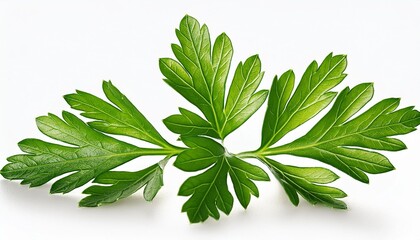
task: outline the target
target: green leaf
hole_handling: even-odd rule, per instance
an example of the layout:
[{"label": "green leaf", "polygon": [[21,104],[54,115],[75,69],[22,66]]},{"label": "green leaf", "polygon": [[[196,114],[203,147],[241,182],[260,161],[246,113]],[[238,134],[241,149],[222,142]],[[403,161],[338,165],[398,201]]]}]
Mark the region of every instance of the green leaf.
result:
[{"label": "green leaf", "polygon": [[181,196],[191,196],[183,206],[181,211],[186,212],[191,223],[203,222],[210,216],[216,219],[220,219],[220,214],[218,210],[220,210],[228,215],[232,209],[233,203],[233,198],[231,193],[229,192],[227,184],[227,176],[229,169],[227,163],[220,157],[215,164],[205,172],[193,177],[188,178],[181,186],[178,194]]},{"label": "green leaf", "polygon": [[166,149],[152,149],[140,148],[130,144],[123,142],[94,130],[78,118],[72,114],[67,112],[63,112],[63,120],[56,116],[51,114],[37,118],[37,126],[42,133],[51,138],[72,145],[67,146],[51,143],[36,139],[25,139],[19,143],[19,148],[27,154],[21,154],[9,157],[7,161],[11,162],[2,168],[1,173],[5,178],[13,180],[21,179],[23,184],[28,184],[32,187],[43,185],[52,179],[67,173],[72,173],[56,181],[51,188],[51,193],[67,193],[78,187],[82,186],[102,173],[107,171],[140,156],[144,155],[171,154]]},{"label": "green leaf", "polygon": [[179,195],[184,196],[191,196],[183,206],[182,211],[187,213],[189,220],[193,223],[205,221],[210,216],[216,219],[220,218],[219,210],[228,215],[232,209],[233,203],[233,198],[227,186],[227,177],[230,176],[235,190],[236,195],[244,208],[247,207],[250,201],[251,194],[257,197],[259,196],[258,187],[250,180],[264,181],[268,181],[269,177],[261,168],[245,162],[237,157],[227,154],[223,146],[211,139],[202,137],[184,137],[180,137],[186,145],[190,147],[179,155],[174,164],[178,168],[185,171],[198,171],[208,168],[202,173],[187,179],[180,188]]},{"label": "green leaf", "polygon": [[330,111],[304,136],[288,144],[270,149],[264,153],[268,155],[281,154],[289,154],[316,159],[328,164],[346,173],[359,181],[367,183],[369,179],[365,173],[370,173],[374,174],[387,172],[393,170],[393,166],[385,156],[381,154],[367,149],[393,151],[398,151],[407,148],[402,141],[389,137],[404,134],[414,131],[416,126],[420,125],[420,113],[411,107],[396,110],[399,104],[399,99],[391,98],[383,100],[376,104],[366,111],[353,119],[349,119],[363,108],[371,99],[374,91],[372,83],[365,83],[356,86],[352,89],[346,88],[341,92]]},{"label": "green leaf", "polygon": [[232,82],[227,99],[225,110],[226,120],[223,129],[223,136],[226,136],[240,126],[254,114],[261,106],[265,101],[269,91],[263,90],[255,93],[262,79],[264,74],[261,70],[261,63],[258,55],[254,55],[246,60],[245,63],[239,63]]},{"label": "green leaf", "polygon": [[127,198],[145,186],[143,195],[146,201],[152,201],[160,189],[163,185],[163,169],[159,164],[155,164],[147,168],[136,172],[110,171],[101,174],[92,182],[102,184],[106,184],[109,186],[99,185],[95,185],[90,187],[83,191],[84,194],[90,194],[80,201],[79,205],[83,207],[94,207],[115,202],[121,199]]},{"label": "green leaf", "polygon": [[135,106],[130,102],[128,98],[124,95],[109,81],[103,81],[103,90],[108,100],[115,105],[113,105],[91,94],[81,91],[77,91],[73,94],[69,94],[63,97],[73,109],[82,111],[81,115],[88,118],[96,120],[88,123],[88,125],[102,132],[107,133],[128,136],[143,140],[162,147],[169,147],[170,145],[158,132],[153,126]]},{"label": "green leaf", "polygon": [[218,139],[218,134],[214,130],[210,123],[202,118],[198,115],[186,109],[178,108],[181,114],[173,115],[163,120],[164,123],[168,129],[175,133],[186,136],[201,136],[199,135],[210,136]]},{"label": "green leaf", "polygon": [[301,125],[313,117],[330,104],[334,98],[336,93],[329,91],[341,82],[347,75],[343,73],[347,65],[346,55],[333,55],[331,52],[324,60],[319,67],[315,60],[309,65],[296,89],[292,95],[294,84],[294,73],[290,70],[285,73],[279,78],[275,77],[270,92],[267,109],[263,125],[262,136],[262,140],[260,149],[265,149],[279,141],[284,136],[289,132]]},{"label": "green leaf", "polygon": [[[177,60],[162,57],[159,62],[160,70],[165,77],[164,81],[200,110],[208,121],[202,119],[192,112],[182,113],[183,117],[175,115],[165,119],[165,125],[173,132],[186,135],[203,135],[223,139],[229,134],[240,126],[256,112],[266,100],[268,92],[264,90],[256,92],[263,76],[261,69],[261,63],[257,54],[249,58],[244,62],[238,65],[228,95],[226,105],[224,101],[226,84],[233,53],[233,48],[229,38],[224,32],[217,37],[211,50],[210,36],[206,25],[200,26],[197,20],[189,16],[185,16],[176,32],[180,45],[172,44],[172,50]],[[195,124],[199,123],[200,130],[189,125],[192,117]],[[186,115],[195,115],[190,118]]]},{"label": "green leaf", "polygon": [[341,209],[346,209],[347,207],[345,203],[337,198],[343,198],[347,196],[342,190],[319,184],[327,184],[333,182],[338,179],[337,175],[328,169],[317,167],[299,167],[284,165],[278,162],[268,158],[267,157],[264,161],[284,188],[291,202],[296,206],[299,204],[299,198],[297,194],[298,193],[309,202],[314,205],[319,203],[329,207]]},{"label": "green leaf", "polygon": [[261,168],[246,162],[234,156],[226,157],[226,159],[229,166],[229,175],[232,181],[236,195],[238,199],[242,206],[246,209],[250,202],[251,194],[255,196],[255,197],[259,197],[259,191],[255,183],[250,180],[263,181],[268,181],[270,180],[267,174]]},{"label": "green leaf", "polygon": [[224,88],[233,52],[230,40],[225,34],[220,35],[217,39],[215,43],[212,57],[210,36],[206,25],[200,26],[197,20],[187,15],[181,21],[180,26],[176,33],[181,45],[172,44],[172,49],[179,62],[171,59],[165,58],[160,59],[159,64],[162,74],[166,77],[165,81],[189,101],[200,109],[208,120],[215,128],[218,133],[220,123],[224,121],[223,109],[224,93]]},{"label": "green leaf", "polygon": [[220,159],[224,157],[225,151],[223,147],[212,139],[201,137],[188,137],[184,136],[180,138],[190,149],[185,150],[179,154],[174,164],[176,167],[184,171],[198,171],[207,168],[212,165]]}]

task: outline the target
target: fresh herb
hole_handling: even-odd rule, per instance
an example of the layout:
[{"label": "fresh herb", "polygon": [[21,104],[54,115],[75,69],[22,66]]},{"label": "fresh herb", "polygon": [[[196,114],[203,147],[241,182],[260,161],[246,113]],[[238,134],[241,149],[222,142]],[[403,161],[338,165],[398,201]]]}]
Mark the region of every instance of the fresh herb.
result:
[{"label": "fresh herb", "polygon": [[[163,185],[163,175],[165,166],[172,157],[176,156],[175,167],[188,172],[200,172],[184,181],[178,195],[190,197],[182,208],[192,223],[205,221],[209,216],[219,220],[221,210],[225,215],[231,212],[234,202],[233,191],[241,205],[246,209],[252,196],[259,197],[256,181],[270,181],[269,175],[260,167],[247,162],[248,157],[256,159],[266,166],[279,182],[294,205],[299,205],[299,195],[312,204],[320,203],[333,208],[346,209],[346,204],[339,199],[346,197],[344,191],[327,185],[338,179],[338,175],[329,169],[318,167],[302,167],[286,165],[274,160],[272,156],[285,154],[315,159],[327,164],[364,183],[369,181],[366,173],[375,174],[391,171],[395,168],[385,156],[375,151],[398,151],[406,148],[405,144],[392,136],[410,133],[420,124],[420,113],[412,107],[398,109],[399,99],[391,98],[382,100],[363,112],[362,108],[373,98],[373,83],[364,83],[351,88],[347,87],[338,94],[332,90],[344,80],[347,63],[346,56],[329,54],[320,64],[313,60],[295,88],[295,76],[292,69],[274,79],[270,90],[257,90],[264,76],[258,55],[251,56],[236,67],[229,90],[226,86],[233,54],[232,42],[224,32],[212,44],[207,26],[200,26],[197,20],[189,16],[184,16],[176,32],[180,45],[173,44],[172,49],[176,59],[160,58],[159,65],[165,82],[197,108],[201,114],[180,107],[179,113],[162,120],[168,129],[179,135],[185,147],[175,146],[164,139],[161,135],[136,107],[109,81],[103,81],[103,88],[107,101],[81,90],[64,97],[72,109],[82,111],[81,116],[93,120],[86,123],[71,113],[64,111],[61,118],[52,114],[37,118],[37,126],[43,134],[67,145],[61,145],[36,139],[26,139],[17,144],[24,153],[8,157],[9,162],[0,172],[7,179],[18,180],[33,187],[42,185],[57,177],[62,177],[53,183],[50,193],[67,193],[93,180],[94,184],[82,192],[89,195],[80,201],[80,206],[93,207],[111,203],[130,196],[142,188],[144,199],[151,202]],[[263,124],[261,146],[256,150],[236,154],[228,152],[223,144],[226,137],[243,124],[263,105],[268,95],[268,104]],[[280,139],[329,107],[333,101],[332,107],[307,134],[287,144],[275,146]],[[116,167],[142,156],[159,155],[164,159],[146,168],[135,172],[111,171]],[[142,148],[117,139],[112,135],[120,135],[134,138],[154,144],[155,148]],[[234,189],[229,189],[229,180]]]}]

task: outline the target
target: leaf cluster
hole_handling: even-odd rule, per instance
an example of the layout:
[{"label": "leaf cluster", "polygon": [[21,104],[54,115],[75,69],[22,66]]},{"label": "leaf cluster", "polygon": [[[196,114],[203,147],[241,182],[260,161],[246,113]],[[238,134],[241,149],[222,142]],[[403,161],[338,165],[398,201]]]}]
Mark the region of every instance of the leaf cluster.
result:
[{"label": "leaf cluster", "polygon": [[[380,151],[399,151],[406,148],[405,144],[394,136],[410,133],[420,124],[420,113],[412,107],[398,108],[399,98],[384,99],[366,108],[373,97],[374,89],[372,83],[363,83],[351,88],[347,87],[337,93],[335,89],[346,77],[347,59],[345,55],[328,54],[322,62],[312,61],[298,82],[292,69],[274,78],[270,90],[258,90],[264,74],[259,56],[253,55],[238,64],[230,75],[233,53],[232,41],[225,33],[220,34],[212,43],[207,25],[202,25],[191,16],[184,16],[176,33],[179,43],[171,45],[175,58],[160,58],[159,67],[167,84],[192,104],[193,109],[179,108],[179,112],[164,119],[165,126],[179,137],[184,146],[177,146],[169,143],[123,93],[114,86],[111,81],[104,81],[102,87],[106,98],[101,98],[81,90],[63,97],[71,108],[80,111],[80,115],[89,120],[85,121],[65,110],[61,117],[51,114],[35,119],[40,132],[56,142],[49,142],[38,139],[25,139],[18,144],[23,153],[8,157],[8,163],[1,170],[2,177],[36,187],[55,179],[51,187],[51,193],[67,193],[92,181],[92,185],[83,191],[87,196],[80,201],[80,206],[93,207],[112,203],[132,195],[142,188],[145,201],[151,201],[162,187],[164,170],[169,160],[175,156],[174,167],[195,174],[184,181],[177,194],[188,198],[182,208],[192,223],[203,222],[209,218],[220,219],[220,211],[228,215],[232,210],[235,197],[243,208],[248,208],[252,196],[260,196],[256,181],[270,181],[267,169],[284,189],[292,204],[297,206],[302,198],[312,204],[322,204],[331,208],[345,209],[346,205],[341,199],[347,196],[345,192],[330,185],[340,177],[331,170],[324,167],[304,167],[287,165],[272,157],[279,155],[290,155],[317,160],[363,183],[369,183],[368,174],[377,174],[394,170],[393,164]],[[235,154],[228,151],[223,144],[228,135],[244,124],[268,99],[261,134],[261,143],[258,149]],[[119,166],[138,158],[153,155],[162,156],[162,160],[142,169],[132,172],[114,170]],[[306,134],[289,143],[279,144],[286,135],[319,114],[323,115]],[[139,147],[118,139],[118,136],[125,136],[153,144],[152,148]],[[252,158],[259,161],[259,166],[248,162]]]}]

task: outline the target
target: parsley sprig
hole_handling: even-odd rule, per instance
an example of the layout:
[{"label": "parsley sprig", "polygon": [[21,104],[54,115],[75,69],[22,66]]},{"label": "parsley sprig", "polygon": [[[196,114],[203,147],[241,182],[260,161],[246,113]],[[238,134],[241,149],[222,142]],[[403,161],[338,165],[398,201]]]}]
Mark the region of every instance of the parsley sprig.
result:
[{"label": "parsley sprig", "polygon": [[[406,148],[405,144],[394,136],[410,133],[420,124],[420,113],[412,107],[398,108],[399,99],[393,98],[384,99],[366,110],[365,106],[372,100],[374,91],[373,83],[362,83],[352,88],[346,87],[338,93],[335,89],[346,77],[347,57],[330,53],[319,65],[315,60],[307,68],[300,81],[295,84],[295,74],[290,70],[274,78],[270,91],[258,89],[264,75],[258,54],[252,56],[237,64],[228,90],[226,86],[232,62],[233,46],[228,36],[223,32],[212,43],[208,28],[190,16],[184,16],[176,33],[180,44],[171,44],[175,58],[161,58],[158,63],[165,82],[194,106],[193,110],[179,108],[179,113],[168,117],[162,121],[170,131],[177,133],[184,146],[176,146],[165,139],[125,95],[109,81],[103,81],[103,90],[106,100],[81,90],[63,97],[71,107],[81,112],[82,116],[90,120],[86,122],[69,112],[64,111],[61,117],[51,114],[37,118],[37,126],[42,133],[59,143],[46,142],[38,139],[25,139],[18,144],[23,153],[8,157],[8,163],[1,171],[3,177],[36,187],[58,178],[51,187],[51,193],[67,193],[92,181],[94,184],[83,191],[87,196],[80,201],[80,206],[93,207],[111,203],[130,196],[143,188],[144,200],[151,201],[162,187],[164,170],[169,160],[175,156],[174,166],[183,171],[197,173],[184,181],[179,190],[179,195],[189,197],[182,208],[192,223],[206,221],[209,217],[220,219],[220,212],[229,214],[233,207],[235,195],[242,207],[247,209],[252,196],[259,197],[259,192],[256,181],[270,181],[267,169],[277,179],[294,205],[299,205],[300,196],[312,204],[322,204],[331,208],[346,209],[346,204],[340,199],[348,196],[343,191],[329,185],[340,177],[331,170],[321,167],[302,167],[283,164],[277,155],[292,155],[321,161],[363,183],[369,183],[368,174],[378,174],[395,169],[389,159],[377,151],[399,151]],[[261,144],[258,149],[235,154],[228,151],[223,144],[227,136],[246,122],[269,98],[262,128]],[[117,171],[113,169],[134,159],[153,155],[162,156],[162,160],[144,169],[132,172]],[[289,143],[278,145],[279,140],[318,114],[324,115],[306,134]],[[154,148],[143,148],[118,139],[118,135],[133,138],[153,144]],[[258,159],[267,170],[248,162],[249,158]]]}]

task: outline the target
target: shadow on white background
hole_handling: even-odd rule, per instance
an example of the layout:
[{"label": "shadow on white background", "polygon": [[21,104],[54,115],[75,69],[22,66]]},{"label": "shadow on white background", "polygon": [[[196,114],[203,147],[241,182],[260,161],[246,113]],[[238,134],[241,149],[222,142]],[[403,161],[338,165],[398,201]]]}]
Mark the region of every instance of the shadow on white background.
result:
[{"label": "shadow on white background", "polygon": [[[139,193],[135,195],[111,205],[107,205],[96,208],[81,208],[76,206],[82,194],[52,195],[48,193],[51,184],[47,184],[38,188],[30,188],[20,185],[16,182],[0,180],[0,194],[5,204],[22,212],[15,216],[25,216],[32,221],[39,221],[36,226],[42,225],[47,226],[54,222],[55,231],[68,231],[73,228],[81,232],[72,232],[63,239],[72,239],[77,236],[96,235],[96,231],[108,231],[109,236],[133,236],[129,234],[148,235],[150,230],[156,231],[157,225],[167,226],[159,232],[154,233],[160,236],[187,236],[191,239],[214,239],[221,236],[225,236],[230,239],[245,239],[258,238],[262,234],[281,235],[300,237],[313,235],[325,239],[336,239],[341,232],[339,239],[353,239],[354,234],[359,232],[365,236],[373,237],[386,232],[391,222],[378,212],[363,208],[363,205],[350,207],[347,211],[331,209],[320,206],[311,206],[302,200],[299,207],[292,206],[284,194],[273,186],[275,194],[270,194],[270,198],[253,199],[250,207],[247,211],[239,208],[237,203],[229,217],[223,216],[218,222],[212,219],[200,224],[189,224],[185,214],[177,213],[173,203],[174,197],[167,194],[158,195],[153,203],[146,202]],[[48,229],[33,229],[35,236],[44,236],[48,233]],[[15,219],[18,227],[24,219]],[[176,197],[181,203],[184,198]],[[329,232],[327,236],[322,236],[325,232]],[[13,219],[13,212],[8,217]],[[101,237],[107,236],[100,232]],[[57,228],[62,221],[62,226]],[[237,234],[239,229],[241,234]]]}]

